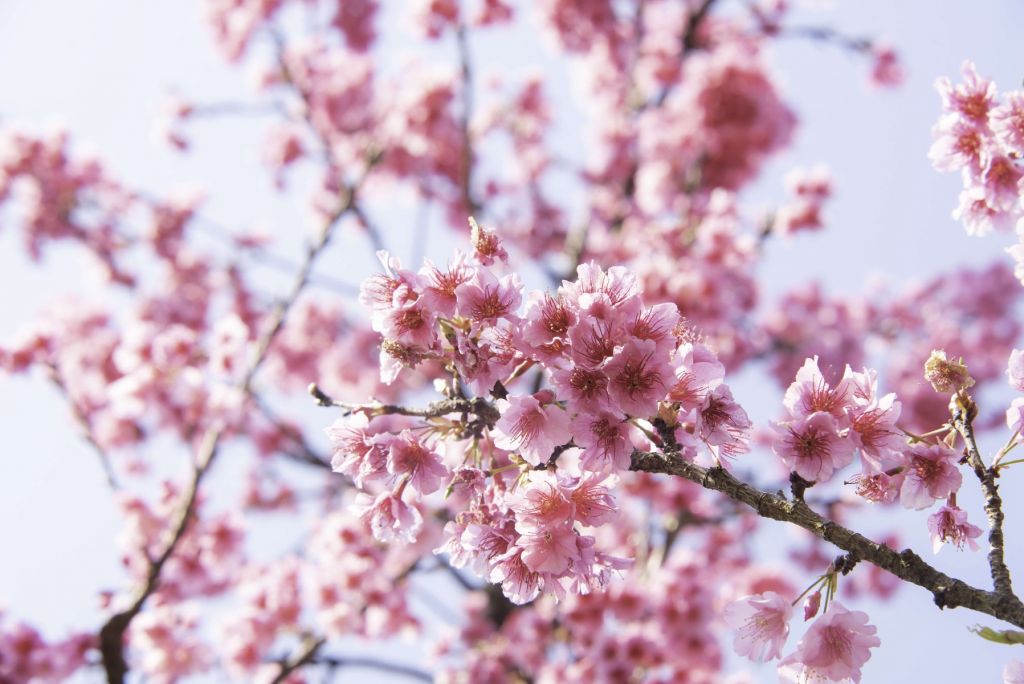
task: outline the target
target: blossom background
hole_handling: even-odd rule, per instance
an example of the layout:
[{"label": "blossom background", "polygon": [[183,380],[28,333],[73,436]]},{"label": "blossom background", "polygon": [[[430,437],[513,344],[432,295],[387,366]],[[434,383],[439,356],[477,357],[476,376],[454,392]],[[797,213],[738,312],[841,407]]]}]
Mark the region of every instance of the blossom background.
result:
[{"label": "blossom background", "polygon": [[[926,156],[940,105],[932,81],[945,74],[957,80],[962,59],[969,58],[1003,89],[1018,87],[1024,77],[1024,54],[1019,40],[1024,4],[1010,0],[977,3],[866,0],[802,5],[795,19],[889,41],[899,51],[907,75],[903,86],[882,92],[868,86],[864,62],[830,46],[793,39],[772,43],[768,61],[801,121],[793,148],[773,159],[741,202],[750,215],[782,196],[782,177],[789,168],[826,163],[837,186],[824,232],[771,242],[759,273],[764,306],[797,284],[816,278],[832,293],[861,293],[878,278],[896,284],[931,276],[961,264],[983,264],[998,259],[1010,240],[1003,234],[971,239],[950,216],[960,188],[959,178],[934,172]],[[250,101],[250,85],[239,70],[228,68],[216,52],[197,0],[50,0],[1,0],[0,5],[0,122],[37,128],[63,121],[81,143],[90,142],[117,175],[154,192],[185,183],[203,187],[208,198],[204,214],[231,228],[262,226],[291,234],[294,261],[311,226],[301,172],[290,179],[291,193],[274,194],[261,161],[259,116],[235,116],[203,122],[191,129],[194,153],[180,157],[155,140],[152,124],[167,93],[176,89],[198,102]],[[6,440],[0,462],[0,597],[9,612],[54,633],[99,622],[95,598],[99,588],[123,585],[117,545],[118,515],[96,462],[78,436],[54,390],[42,382],[13,377],[0,382],[0,414]],[[986,643],[965,630],[980,620],[966,611],[938,613],[925,591],[905,586],[890,603],[846,602],[869,612],[883,643],[863,670],[865,682],[928,681],[998,681],[1003,666],[1018,650]],[[7,338],[59,293],[101,296],[102,289],[71,249],[51,249],[43,269],[26,263],[15,231],[1,230],[0,263],[4,289],[0,302],[0,339]],[[480,61],[523,71],[547,69],[566,86],[552,103],[560,118],[558,147],[576,151],[583,145],[586,115],[571,101],[574,73],[555,61],[543,37],[530,33],[472,45]],[[358,235],[345,235],[320,263],[317,272],[354,284],[377,268],[370,249]],[[756,369],[729,380],[736,395],[760,426],[779,415],[782,393],[758,380]],[[379,25],[388,27],[373,54],[385,67],[398,68],[405,49],[406,3],[385,3]],[[1024,568],[1020,473],[1011,468],[1003,477],[1010,568]],[[402,232],[413,207],[408,197],[395,197],[394,210],[375,215],[391,249],[409,261],[417,248]],[[982,554],[945,549],[934,562],[948,574],[987,586],[987,568]],[[931,544],[922,514],[888,509],[906,544],[931,560]],[[456,243],[436,216],[427,216],[427,253],[443,258]],[[295,531],[268,521],[253,552],[269,554],[287,546]],[[240,473],[226,457],[211,478],[211,491],[236,489]],[[758,669],[736,657],[725,672],[754,671],[757,681],[775,681],[774,665]],[[743,466],[772,473],[774,458],[765,450],[754,450]],[[789,531],[771,525],[758,541],[769,555]],[[969,482],[960,503],[981,524],[980,506]],[[853,525],[866,532],[888,528],[894,521],[866,519]],[[267,290],[281,289],[287,278],[267,267]],[[326,416],[310,408],[314,423],[327,424]],[[455,55],[435,51],[428,59],[451,60]],[[1009,394],[984,397],[996,407]],[[442,602],[448,587],[436,588]]]}]

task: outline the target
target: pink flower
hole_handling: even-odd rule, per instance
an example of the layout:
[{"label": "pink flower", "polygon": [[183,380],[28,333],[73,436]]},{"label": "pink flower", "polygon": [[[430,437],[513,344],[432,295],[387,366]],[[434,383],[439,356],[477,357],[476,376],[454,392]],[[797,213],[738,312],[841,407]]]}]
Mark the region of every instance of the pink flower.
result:
[{"label": "pink flower", "polygon": [[883,45],[876,45],[872,47],[871,53],[874,59],[870,76],[870,82],[874,85],[881,87],[891,87],[900,85],[904,79],[904,71],[897,54],[891,47]]},{"label": "pink flower", "polygon": [[608,391],[609,380],[605,372],[599,369],[593,369],[582,366],[575,366],[568,370],[556,370],[553,374],[553,384],[560,396],[566,399],[571,410],[595,412],[608,405],[610,398]]},{"label": "pink flower", "polygon": [[699,408],[704,404],[707,393],[722,383],[725,371],[723,366],[713,351],[701,344],[685,343],[678,348],[677,353],[678,366],[675,370],[676,379],[668,394],[668,399],[680,403],[682,410],[689,411]]},{"label": "pink flower", "polygon": [[508,254],[496,233],[484,229],[470,216],[469,221],[471,232],[470,238],[474,249],[474,259],[483,266],[491,266],[495,260],[508,263]]},{"label": "pink flower", "polygon": [[818,366],[818,357],[808,358],[798,371],[794,380],[785,393],[783,403],[793,418],[803,418],[815,412],[823,412],[831,414],[840,423],[840,427],[846,427],[848,422],[846,408],[853,404],[853,387],[848,373],[834,389],[825,380]]},{"label": "pink flower", "polygon": [[1024,92],[1016,91],[1005,95],[1006,102],[993,110],[990,117],[993,131],[1002,144],[1018,155],[1024,155]]},{"label": "pink flower", "polygon": [[500,281],[487,269],[478,269],[472,278],[458,286],[455,290],[459,313],[475,321],[489,321],[515,314],[521,302],[522,285],[517,274],[508,275]]},{"label": "pink flower", "polygon": [[579,413],[571,421],[573,440],[581,449],[581,468],[598,473],[612,472],[629,469],[632,446],[630,438],[632,430],[631,424],[619,414],[603,409],[595,411]]},{"label": "pink flower", "polygon": [[983,159],[991,142],[990,137],[987,132],[957,117],[943,117],[934,127],[932,132],[934,140],[928,155],[934,167],[941,171],[954,171],[964,168],[977,177],[981,172]]},{"label": "pink flower", "polygon": [[508,553],[496,560],[495,564],[488,576],[489,582],[501,582],[503,594],[514,604],[521,605],[533,600],[539,594],[543,581],[540,573],[530,569],[523,559],[523,549],[514,546]]},{"label": "pink flower", "polygon": [[395,476],[409,476],[409,485],[422,494],[429,494],[437,490],[450,474],[441,462],[440,456],[420,442],[410,430],[403,430],[399,435],[388,438],[384,443],[388,446],[387,470]]},{"label": "pink flower", "polygon": [[963,83],[954,87],[948,78],[937,79],[936,86],[942,99],[943,107],[949,112],[954,113],[966,120],[981,127],[987,127],[989,112],[995,105],[997,97],[997,89],[993,82],[978,75],[972,62],[965,61],[962,67]]},{"label": "pink flower", "polygon": [[1006,420],[1008,428],[1013,431],[1018,433],[1018,437],[1024,436],[1024,397],[1018,397],[1012,401],[1011,405],[1006,412]]},{"label": "pink flower", "polygon": [[955,452],[943,445],[915,445],[908,453],[904,480],[900,492],[900,502],[904,507],[921,510],[930,506],[937,500],[946,498],[960,487],[963,478],[957,467],[958,458]]},{"label": "pink flower", "polygon": [[577,323],[576,312],[560,297],[553,297],[546,292],[542,296],[533,298],[527,309],[525,324],[522,329],[522,338],[545,358],[557,357],[569,343],[569,329]]},{"label": "pink flower", "polygon": [[1024,663],[1012,659],[1004,668],[1003,673],[1003,684],[1024,684]]},{"label": "pink flower", "polygon": [[611,521],[617,516],[618,512],[614,498],[608,488],[600,476],[585,475],[566,484],[570,501],[574,507],[574,519],[584,526],[599,526]]},{"label": "pink flower", "polygon": [[672,369],[666,356],[657,353],[657,345],[651,340],[640,340],[632,339],[606,364],[604,369],[610,380],[609,391],[612,397],[626,414],[638,417],[647,417],[656,413],[658,401],[664,398],[674,379]]},{"label": "pink flower", "polygon": [[1024,175],[1014,160],[1005,155],[999,154],[991,157],[982,174],[982,178],[985,202],[990,207],[996,210],[1007,211],[1013,210],[1020,197],[1020,183]]},{"label": "pink flower", "polygon": [[422,516],[417,508],[404,502],[399,495],[386,491],[374,497],[364,493],[358,494],[354,509],[363,521],[369,524],[374,538],[385,543],[397,541],[412,543],[418,535],[423,523]]},{"label": "pink flower", "polygon": [[529,480],[522,486],[518,494],[520,499],[510,507],[516,512],[518,532],[525,533],[565,523],[572,520],[574,515],[574,507],[560,487],[554,475],[545,471],[532,473]]},{"label": "pink flower", "polygon": [[1014,349],[1011,353],[1008,362],[1007,373],[1009,385],[1019,391],[1024,392],[1024,350]]},{"label": "pink flower", "polygon": [[436,267],[428,259],[418,273],[423,283],[421,301],[426,309],[449,318],[455,314],[457,303],[455,291],[461,285],[466,282],[473,276],[474,270],[466,261],[465,255],[460,252],[456,252],[455,256],[444,270]]},{"label": "pink flower", "polygon": [[536,395],[512,396],[506,401],[498,401],[498,408],[503,413],[495,425],[495,444],[502,449],[519,452],[526,461],[532,465],[539,465],[550,457],[555,447],[566,443],[570,440],[569,417],[566,412],[555,404],[542,405]]},{"label": "pink flower", "polygon": [[790,602],[775,592],[769,591],[761,594],[742,597],[726,606],[723,612],[723,619],[729,627],[736,631],[734,642],[734,649],[737,654],[759,662],[778,658],[789,634],[789,622],[793,608]]},{"label": "pink flower", "polygon": [[979,547],[974,539],[982,534],[981,529],[967,522],[967,513],[958,507],[945,505],[928,518],[928,528],[933,538],[933,550],[936,554],[942,547],[944,543],[952,543],[961,551],[965,541],[971,549],[977,551]]},{"label": "pink flower", "polygon": [[873,503],[892,503],[898,498],[903,481],[903,474],[891,475],[887,472],[863,473],[854,476],[848,484],[856,484],[856,494]]},{"label": "pink flower", "polygon": [[522,550],[521,560],[531,571],[559,575],[568,569],[572,561],[578,558],[577,541],[577,534],[571,526],[560,524],[537,529],[521,536],[517,543]]},{"label": "pink flower", "polygon": [[895,399],[895,394],[891,393],[868,406],[855,408],[850,412],[853,417],[849,437],[860,449],[864,461],[877,471],[886,470],[898,457],[899,451],[905,446],[905,440],[896,424],[901,412],[901,403]]},{"label": "pink flower", "polygon": [[749,451],[749,434],[752,424],[743,408],[735,402],[728,386],[723,384],[708,393],[703,406],[695,412],[695,432],[712,450],[716,458],[723,456],[734,456]]},{"label": "pink flower", "polygon": [[868,623],[868,616],[860,611],[849,611],[837,601],[832,601],[827,611],[814,622],[797,646],[796,651],[781,661],[779,671],[781,681],[792,684],[805,684],[809,682],[824,684],[851,681],[859,683],[861,679],[861,669],[870,657],[870,648],[879,646],[881,642],[876,635],[876,628]]},{"label": "pink flower", "polygon": [[831,414],[818,411],[798,420],[777,425],[775,429],[777,434],[772,449],[788,467],[806,480],[820,482],[829,479],[834,471],[848,465],[853,461],[855,446],[853,442],[839,435],[837,421]]}]

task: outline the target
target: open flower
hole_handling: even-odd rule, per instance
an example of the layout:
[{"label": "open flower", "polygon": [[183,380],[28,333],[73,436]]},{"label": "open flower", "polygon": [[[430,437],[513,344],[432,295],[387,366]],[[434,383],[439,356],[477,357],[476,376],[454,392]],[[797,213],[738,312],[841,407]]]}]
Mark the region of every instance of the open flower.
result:
[{"label": "open flower", "polygon": [[869,649],[881,645],[874,626],[868,624],[868,616],[860,611],[850,611],[834,600],[826,612],[814,622],[797,646],[796,651],[781,661],[779,671],[781,681],[790,684],[805,684],[809,682],[820,684],[861,681],[861,669],[870,657]]},{"label": "open flower", "polygon": [[498,403],[502,414],[495,426],[495,444],[500,448],[512,451],[518,451],[526,461],[532,465],[539,465],[550,457],[555,447],[568,442],[571,435],[569,428],[569,416],[563,409],[553,404],[542,405],[535,395],[515,396]]},{"label": "open flower", "polygon": [[790,601],[775,592],[770,591],[761,594],[742,597],[727,606],[723,612],[723,617],[727,625],[736,631],[734,646],[736,653],[752,660],[762,662],[779,657],[789,633],[789,621],[793,609]]},{"label": "open flower", "polygon": [[932,535],[934,552],[938,553],[944,543],[950,543],[962,550],[965,541],[972,550],[978,550],[980,546],[973,540],[982,534],[982,529],[967,522],[967,512],[957,507],[946,505],[928,518],[928,528]]}]

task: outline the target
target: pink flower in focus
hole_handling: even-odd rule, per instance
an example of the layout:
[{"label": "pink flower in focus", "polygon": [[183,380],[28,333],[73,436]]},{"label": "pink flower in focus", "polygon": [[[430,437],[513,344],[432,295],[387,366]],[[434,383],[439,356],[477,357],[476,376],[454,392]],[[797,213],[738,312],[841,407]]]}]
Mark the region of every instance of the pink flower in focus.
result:
[{"label": "pink flower in focus", "polygon": [[599,473],[612,472],[629,469],[632,446],[630,438],[632,426],[622,415],[603,409],[599,409],[593,412],[581,412],[572,419],[571,426],[573,440],[581,449],[581,469]]},{"label": "pink flower in focus", "polygon": [[584,412],[596,412],[609,405],[610,397],[608,390],[609,379],[603,370],[591,369],[581,366],[576,366],[569,370],[556,370],[553,374],[553,385],[558,391],[559,395],[566,399],[569,407],[573,410]]},{"label": "pink flower in focus", "polygon": [[818,411],[793,422],[776,425],[776,436],[772,448],[789,469],[795,472],[801,477],[809,481],[822,482],[830,478],[834,471],[848,465],[853,461],[855,446],[853,442],[839,435],[837,421],[831,414]]},{"label": "pink flower in focus", "polygon": [[695,432],[711,449],[716,459],[723,456],[732,457],[749,451],[749,434],[752,424],[745,410],[735,401],[729,388],[723,383],[707,394],[704,405],[695,412]]},{"label": "pink flower in focus", "polygon": [[981,529],[967,522],[967,512],[955,506],[945,505],[928,518],[928,528],[933,538],[933,552],[938,553],[944,543],[952,543],[961,551],[965,541],[971,549],[976,551],[980,548],[974,539],[982,534]]},{"label": "pink flower in focus", "polygon": [[502,414],[494,427],[495,443],[498,447],[511,451],[518,451],[530,465],[539,465],[550,457],[555,447],[567,443],[571,437],[568,413],[554,404],[542,405],[536,395],[512,396],[506,401],[498,401],[498,407]]},{"label": "pink flower in focus", "polygon": [[919,510],[929,507],[937,500],[946,498],[961,486],[962,476],[957,466],[957,454],[944,445],[915,445],[908,453],[904,480],[900,492],[900,502],[904,507]]},{"label": "pink flower in focus", "polygon": [[596,476],[586,475],[571,482],[567,488],[570,500],[574,507],[574,518],[581,524],[587,526],[597,526],[605,524],[617,516],[618,512],[615,500],[606,484],[609,480]]},{"label": "pink flower in focus", "polygon": [[656,413],[658,402],[664,398],[674,379],[672,369],[666,356],[657,353],[657,345],[651,340],[640,340],[632,339],[606,364],[604,369],[610,379],[608,391],[624,412],[635,417],[647,417]]},{"label": "pink flower in focus", "polygon": [[500,281],[487,269],[479,269],[472,278],[458,286],[455,291],[459,313],[475,321],[493,321],[498,318],[513,316],[520,305],[522,285],[517,274],[508,275]]},{"label": "pink flower in focus", "polygon": [[450,474],[441,461],[440,456],[419,441],[411,430],[403,430],[399,435],[387,438],[384,444],[388,447],[387,468],[392,475],[409,477],[409,485],[422,494],[430,494],[437,490]]},{"label": "pink flower in focus", "polygon": [[941,171],[955,171],[965,167],[971,174],[980,175],[983,161],[991,141],[987,132],[959,118],[942,118],[934,127],[932,132],[934,140],[928,155],[934,167]]},{"label": "pink flower in focus", "polygon": [[353,508],[363,521],[368,523],[375,539],[384,543],[395,542],[413,543],[419,534],[423,521],[419,510],[403,501],[400,495],[385,491],[375,497],[360,492]]},{"label": "pink flower in focus", "polygon": [[845,409],[853,403],[853,387],[850,376],[845,374],[836,387],[831,387],[822,374],[818,365],[818,356],[808,358],[797,372],[793,383],[788,387],[782,402],[793,418],[803,418],[815,412],[824,412],[832,415],[843,429],[847,426],[849,421]]},{"label": "pink flower in focus", "polygon": [[734,649],[737,654],[759,662],[778,658],[789,634],[789,622],[793,609],[791,602],[772,591],[761,594],[743,597],[726,606],[723,612],[723,619],[729,627],[736,631],[734,642]]},{"label": "pink flower in focus", "polygon": [[532,571],[542,573],[561,574],[569,568],[571,562],[578,557],[577,542],[577,534],[571,526],[561,524],[537,529],[521,536],[517,543],[522,550],[521,558],[524,564]]},{"label": "pink flower in focus", "polygon": [[574,507],[560,487],[554,475],[546,471],[531,473],[527,482],[518,490],[519,500],[511,506],[517,515],[517,529],[521,532],[528,532],[565,523],[572,520],[574,515]]},{"label": "pink flower in focus", "polygon": [[814,622],[797,646],[796,651],[781,661],[779,669],[780,681],[790,684],[822,684],[846,682],[851,680],[859,684],[861,680],[861,669],[870,657],[870,648],[879,646],[881,642],[876,635],[876,628],[868,623],[868,616],[860,611],[849,611],[837,601],[832,601],[827,611]]}]

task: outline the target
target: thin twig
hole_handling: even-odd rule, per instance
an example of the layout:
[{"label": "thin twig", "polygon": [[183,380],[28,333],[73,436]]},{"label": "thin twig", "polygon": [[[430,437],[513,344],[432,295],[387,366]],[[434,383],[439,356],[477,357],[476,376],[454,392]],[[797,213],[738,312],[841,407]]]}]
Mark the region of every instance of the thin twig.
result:
[{"label": "thin twig", "polygon": [[92,448],[98,457],[109,487],[114,491],[118,491],[120,486],[115,474],[109,455],[98,441],[93,432],[91,422],[79,404],[72,395],[59,369],[55,365],[47,364],[47,371],[50,379],[66,400],[72,412],[74,419],[80,430],[81,436]]}]

